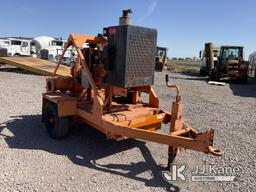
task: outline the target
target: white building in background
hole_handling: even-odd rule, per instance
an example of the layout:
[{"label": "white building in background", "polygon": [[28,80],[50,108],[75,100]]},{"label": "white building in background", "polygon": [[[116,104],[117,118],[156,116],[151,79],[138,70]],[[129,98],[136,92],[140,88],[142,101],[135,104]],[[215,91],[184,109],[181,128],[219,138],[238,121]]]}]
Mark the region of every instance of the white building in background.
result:
[{"label": "white building in background", "polygon": [[256,78],[256,51],[254,52],[253,53],[249,55],[249,68],[248,73],[249,77],[251,77]]}]

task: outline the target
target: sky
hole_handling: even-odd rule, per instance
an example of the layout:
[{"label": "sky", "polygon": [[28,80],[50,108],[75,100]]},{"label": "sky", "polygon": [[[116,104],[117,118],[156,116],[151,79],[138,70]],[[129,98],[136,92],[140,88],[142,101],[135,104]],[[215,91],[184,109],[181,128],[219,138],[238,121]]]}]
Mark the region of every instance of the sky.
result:
[{"label": "sky", "polygon": [[169,47],[168,57],[198,57],[199,52],[204,46],[204,42],[212,42],[217,45],[225,45],[229,44],[236,45],[243,45],[245,48],[246,57],[256,50],[256,0],[217,0],[213,1],[207,0],[104,0],[99,0],[95,1],[91,0],[12,0],[1,1],[0,12],[0,36],[17,36],[36,37],[42,35],[57,37],[67,38],[70,33],[77,33],[95,35],[102,33],[102,29],[105,27],[116,25],[123,9],[131,8],[133,10],[132,19],[134,25],[154,28],[158,30],[158,46]]}]

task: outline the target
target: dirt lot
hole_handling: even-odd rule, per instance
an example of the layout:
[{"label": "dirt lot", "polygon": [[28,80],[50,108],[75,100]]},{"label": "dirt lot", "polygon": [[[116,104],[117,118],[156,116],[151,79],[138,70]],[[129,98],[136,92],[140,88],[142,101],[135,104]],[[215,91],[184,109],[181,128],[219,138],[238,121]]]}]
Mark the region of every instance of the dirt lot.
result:
[{"label": "dirt lot", "polygon": [[[223,157],[216,157],[187,150],[180,153],[176,160],[177,164],[187,164],[186,175],[187,182],[174,181],[166,182],[161,175],[167,161],[167,146],[136,140],[127,140],[118,143],[106,140],[105,136],[86,126],[79,126],[66,140],[53,140],[49,138],[41,121],[41,94],[44,90],[45,84],[45,77],[27,74],[23,74],[1,70],[0,75],[0,107],[1,111],[0,120],[0,191],[207,191],[256,191],[256,162],[256,83],[251,81],[248,85],[231,84],[224,86],[208,85],[205,79],[187,75],[171,73],[171,82],[179,84],[182,89],[182,94],[185,105],[184,119],[194,127],[202,131],[212,127],[216,130],[215,139],[215,146],[221,149],[223,153]],[[191,172],[195,167],[212,164],[218,167],[237,167],[239,171],[234,182],[191,182]],[[155,79],[155,89],[161,101],[163,109],[169,109],[174,93],[166,88],[164,84],[164,73],[157,73]],[[169,129],[165,125],[164,129]]]}]

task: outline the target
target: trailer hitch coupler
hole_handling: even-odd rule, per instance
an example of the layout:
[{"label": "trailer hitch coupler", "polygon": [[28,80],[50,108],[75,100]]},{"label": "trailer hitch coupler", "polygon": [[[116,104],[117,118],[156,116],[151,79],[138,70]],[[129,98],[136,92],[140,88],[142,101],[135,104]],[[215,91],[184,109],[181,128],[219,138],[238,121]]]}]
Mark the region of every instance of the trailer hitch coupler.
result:
[{"label": "trailer hitch coupler", "polygon": [[209,146],[208,150],[209,148],[209,153],[216,156],[221,156],[222,154],[220,150],[211,146]]}]

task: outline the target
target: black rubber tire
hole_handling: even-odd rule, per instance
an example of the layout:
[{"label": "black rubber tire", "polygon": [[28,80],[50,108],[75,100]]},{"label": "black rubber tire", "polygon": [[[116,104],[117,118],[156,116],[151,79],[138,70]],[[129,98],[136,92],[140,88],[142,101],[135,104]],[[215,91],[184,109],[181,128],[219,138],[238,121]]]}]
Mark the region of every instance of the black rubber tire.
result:
[{"label": "black rubber tire", "polygon": [[58,117],[58,112],[56,103],[48,102],[45,107],[43,113],[45,126],[50,137],[54,139],[61,139],[67,136],[69,132],[71,125],[71,121],[69,117]]}]

